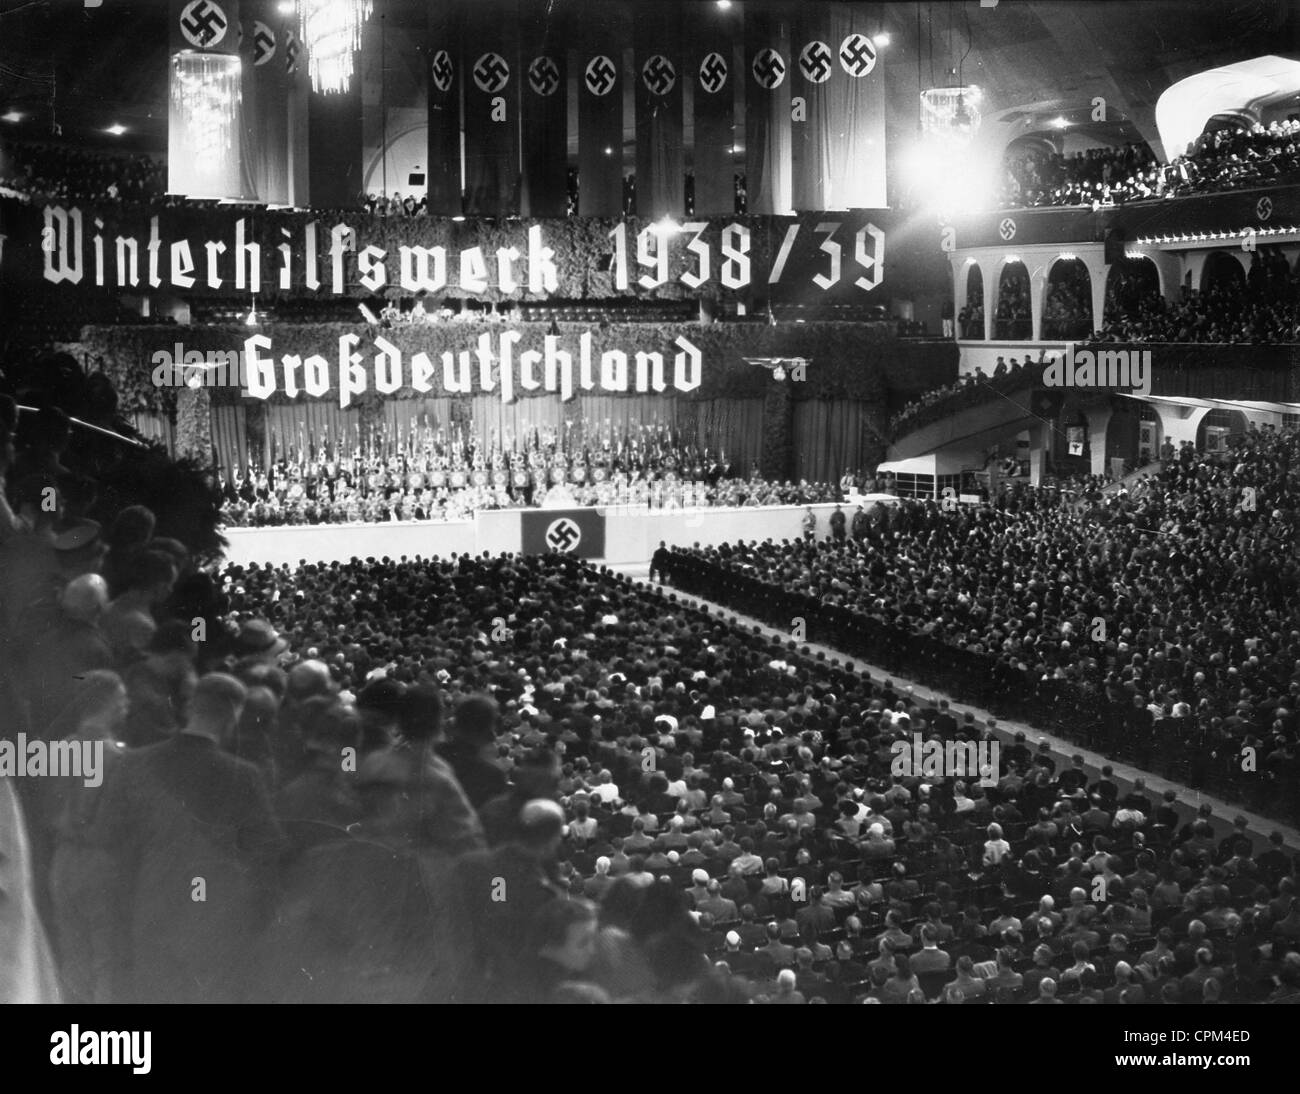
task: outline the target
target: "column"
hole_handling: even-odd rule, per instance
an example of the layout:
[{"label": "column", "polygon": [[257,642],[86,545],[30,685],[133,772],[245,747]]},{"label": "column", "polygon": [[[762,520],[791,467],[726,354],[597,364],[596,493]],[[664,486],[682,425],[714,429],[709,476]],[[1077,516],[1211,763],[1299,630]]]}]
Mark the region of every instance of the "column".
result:
[{"label": "column", "polygon": [[1090,474],[1103,475],[1107,472],[1107,442],[1108,426],[1113,415],[1113,408],[1098,406],[1088,408],[1088,440],[1090,459]]}]

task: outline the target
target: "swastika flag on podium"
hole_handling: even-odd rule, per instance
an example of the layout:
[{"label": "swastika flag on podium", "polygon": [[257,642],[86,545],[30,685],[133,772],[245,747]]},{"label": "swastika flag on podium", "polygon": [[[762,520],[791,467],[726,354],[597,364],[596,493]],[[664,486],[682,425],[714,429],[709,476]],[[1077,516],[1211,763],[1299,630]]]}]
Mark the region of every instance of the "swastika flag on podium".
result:
[{"label": "swastika flag on podium", "polygon": [[573,509],[569,510],[535,510],[522,512],[522,551],[526,554],[538,554],[554,551],[571,554],[577,557],[589,559],[603,558],[605,553],[605,517],[594,509]]}]

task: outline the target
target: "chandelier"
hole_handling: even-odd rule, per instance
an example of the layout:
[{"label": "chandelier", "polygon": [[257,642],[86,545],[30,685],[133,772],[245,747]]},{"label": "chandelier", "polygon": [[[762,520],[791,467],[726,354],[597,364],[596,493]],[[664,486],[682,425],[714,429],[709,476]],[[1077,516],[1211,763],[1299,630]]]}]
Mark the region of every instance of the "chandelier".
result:
[{"label": "chandelier", "polygon": [[372,0],[299,0],[300,20],[300,35],[308,54],[308,67],[313,88],[321,93],[345,93],[348,89],[354,72],[355,52],[360,48],[362,28],[372,12]]},{"label": "chandelier", "polygon": [[172,58],[173,72],[170,88],[172,116],[187,140],[187,147],[198,163],[208,165],[221,163],[229,156],[234,146],[240,103],[240,62],[238,57],[188,52]]},{"label": "chandelier", "polygon": [[980,126],[981,118],[979,107],[982,100],[982,92],[977,86],[932,88],[921,92],[921,128],[925,136],[939,139],[947,143],[959,145],[968,144]]}]

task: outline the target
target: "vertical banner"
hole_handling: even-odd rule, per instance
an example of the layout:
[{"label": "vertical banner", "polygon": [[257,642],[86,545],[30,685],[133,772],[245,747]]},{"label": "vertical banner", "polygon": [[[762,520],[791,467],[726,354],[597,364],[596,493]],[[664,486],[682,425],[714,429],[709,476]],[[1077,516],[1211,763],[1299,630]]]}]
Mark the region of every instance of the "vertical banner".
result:
[{"label": "vertical banner", "polygon": [[838,39],[832,34],[830,4],[824,0],[804,0],[794,17],[791,47],[791,132],[792,204],[796,211],[813,211],[833,208],[826,202],[830,179],[831,133],[829,100],[829,89],[837,74]]},{"label": "vertical banner", "polygon": [[309,80],[304,49],[290,18],[283,28],[284,51],[282,69],[286,89],[287,109],[286,113],[287,145],[286,179],[288,188],[288,204],[301,208],[309,205],[309,157],[310,147],[308,117]]},{"label": "vertical banner", "polygon": [[684,171],[683,95],[684,77],[681,44],[681,5],[664,3],[660,0],[637,0],[634,9],[634,51],[636,142],[636,199],[638,215],[658,219],[664,217],[680,218],[684,212]]},{"label": "vertical banner", "polygon": [[358,207],[363,184],[362,172],[363,140],[361,74],[356,71],[346,92],[324,93],[311,90],[308,94],[308,126],[309,132],[308,187],[310,203],[315,208],[341,209]]},{"label": "vertical banner", "polygon": [[431,215],[454,216],[463,214],[462,183],[460,35],[458,9],[437,0],[429,0],[425,7],[428,20],[427,54],[428,62],[428,117],[427,194],[428,210]]},{"label": "vertical banner", "polygon": [[694,123],[693,162],[695,194],[694,216],[730,215],[735,212],[734,160],[732,150],[735,144],[735,97],[738,78],[744,74],[733,72],[733,41],[738,35],[740,24],[739,9],[721,9],[708,4],[693,11],[693,22],[687,35],[686,62],[689,77],[694,81],[692,110]]},{"label": "vertical banner", "polygon": [[563,25],[547,15],[551,0],[521,0],[520,41],[518,68],[520,84],[523,175],[520,215],[538,217],[564,217],[567,213],[568,48]]},{"label": "vertical banner", "polygon": [[749,214],[786,215],[791,212],[790,103],[791,98],[789,17],[796,8],[769,1],[748,3],[745,8],[746,116],[746,183]]},{"label": "vertical banner", "polygon": [[623,44],[621,31],[627,7],[618,0],[602,3],[581,28],[577,60],[578,129],[579,145],[579,213],[584,216],[618,217],[622,215],[623,88]]},{"label": "vertical banner", "polygon": [[[364,185],[363,69],[360,59],[363,48],[376,49],[380,28],[377,20],[368,20],[362,31],[362,44],[357,48],[351,77],[342,91],[321,92],[312,87],[308,94],[309,157],[309,193],[311,205],[316,208],[353,209],[359,206]],[[310,55],[310,42],[304,42],[305,51],[298,64],[305,68]]]},{"label": "vertical banner", "polygon": [[519,206],[519,136],[520,80],[517,68],[518,5],[517,0],[477,0],[463,9],[461,35],[461,55],[463,70],[466,213],[494,216],[517,214]]},{"label": "vertical banner", "polygon": [[831,46],[837,54],[833,77],[827,82],[826,139],[829,183],[823,209],[882,208],[887,207],[884,67],[871,36],[879,29],[879,15],[861,4],[830,5]]},{"label": "vertical banner", "polygon": [[282,16],[277,15],[271,0],[243,0],[241,8],[243,35],[242,52],[244,60],[244,145],[247,171],[252,191],[260,201],[270,204],[289,204],[288,158],[288,80],[283,63],[286,40]]},{"label": "vertical banner", "polygon": [[247,199],[243,177],[241,109],[242,81],[238,0],[170,0],[169,13],[168,191],[193,197]]}]

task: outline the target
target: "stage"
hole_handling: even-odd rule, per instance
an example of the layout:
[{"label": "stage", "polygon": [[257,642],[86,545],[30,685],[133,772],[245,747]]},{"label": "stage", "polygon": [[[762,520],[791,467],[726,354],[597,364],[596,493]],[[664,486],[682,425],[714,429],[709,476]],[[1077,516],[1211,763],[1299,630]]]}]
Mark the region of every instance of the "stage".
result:
[{"label": "stage", "polygon": [[[731,541],[800,538],[806,506],[789,506],[648,510],[644,508],[616,507],[554,510],[520,509],[483,511],[464,521],[425,521],[247,528],[225,527],[227,563],[244,565],[345,561],[353,557],[425,557],[544,550],[543,543],[554,542],[582,557],[614,564],[642,564],[648,562],[659,543],[717,545]],[[818,504],[811,507],[817,518],[817,537],[827,536],[834,504]],[[853,509],[845,504],[846,517],[851,517]]]}]

